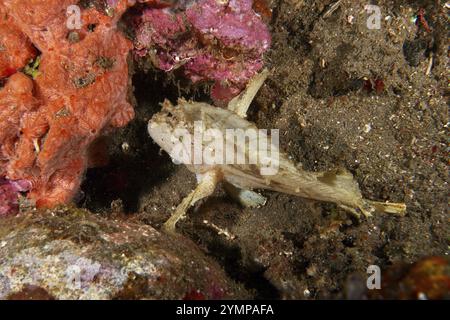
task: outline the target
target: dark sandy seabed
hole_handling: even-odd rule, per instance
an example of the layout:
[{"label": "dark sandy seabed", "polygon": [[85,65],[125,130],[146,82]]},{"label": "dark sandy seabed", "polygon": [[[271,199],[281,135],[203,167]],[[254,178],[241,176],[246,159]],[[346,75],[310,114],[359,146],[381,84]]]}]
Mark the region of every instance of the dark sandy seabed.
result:
[{"label": "dark sandy seabed", "polygon": [[[274,9],[271,24],[273,46],[266,58],[266,65],[272,72],[251,107],[249,118],[261,128],[280,128],[282,149],[295,161],[302,163],[306,170],[322,170],[345,167],[355,175],[366,198],[406,203],[408,208],[405,218],[380,214],[359,221],[334,205],[313,201],[273,192],[262,192],[268,199],[267,205],[258,209],[245,209],[230,199],[220,186],[213,196],[192,208],[187,219],[179,223],[179,232],[194,241],[204,253],[216,260],[231,278],[249,290],[254,298],[314,299],[327,298],[365,298],[367,294],[361,287],[367,277],[366,268],[374,263],[384,270],[435,255],[446,257],[449,250],[449,218],[447,213],[448,175],[447,35],[448,31],[445,4],[440,1],[374,1],[381,8],[383,16],[381,30],[369,30],[366,25],[368,15],[361,1],[342,1],[340,8],[330,15],[325,15],[333,1],[274,0],[269,5]],[[144,73],[136,70],[133,80],[137,105],[137,117],[133,123],[110,138],[110,165],[88,171],[79,205],[103,216],[123,216],[124,211],[127,219],[159,228],[179,203],[195,187],[195,177],[186,168],[174,165],[166,154],[161,152],[148,136],[146,128],[147,122],[160,108],[159,103],[166,98],[174,102],[179,96],[209,102],[207,87],[187,85],[177,74],[165,74],[155,71]],[[425,10],[430,31],[411,20],[421,7]],[[235,238],[229,239],[204,223],[204,219],[230,232]],[[433,67],[427,75],[431,58]]]}]

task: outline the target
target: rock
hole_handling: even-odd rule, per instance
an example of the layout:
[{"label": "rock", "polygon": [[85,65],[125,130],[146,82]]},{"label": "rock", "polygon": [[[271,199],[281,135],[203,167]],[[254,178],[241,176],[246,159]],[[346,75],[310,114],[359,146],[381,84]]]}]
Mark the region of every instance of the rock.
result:
[{"label": "rock", "polygon": [[372,290],[368,297],[372,299],[398,299],[403,300],[407,299],[432,300],[446,300],[450,298],[450,258],[447,256],[430,256],[421,259],[412,264],[408,264],[400,262],[396,263],[391,266],[383,273],[381,286],[381,290]]},{"label": "rock", "polygon": [[232,299],[249,297],[247,292],[228,278],[215,262],[203,255],[190,240],[180,237],[171,237],[162,233],[147,225],[143,225],[119,219],[107,219],[83,210],[66,208],[23,214],[15,217],[3,218],[0,227],[0,299],[193,299]]}]

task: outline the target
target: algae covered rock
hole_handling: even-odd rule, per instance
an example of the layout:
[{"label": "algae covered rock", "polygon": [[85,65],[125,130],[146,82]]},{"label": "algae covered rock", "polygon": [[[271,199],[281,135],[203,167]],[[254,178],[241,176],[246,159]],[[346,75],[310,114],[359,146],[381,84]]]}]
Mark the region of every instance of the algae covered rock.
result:
[{"label": "algae covered rock", "polygon": [[246,292],[227,277],[217,264],[203,255],[189,240],[179,237],[170,237],[161,233],[149,226],[137,224],[119,219],[108,219],[77,209],[62,208],[38,213],[31,213],[3,219],[0,225],[0,299],[184,299],[198,298],[205,299],[243,298],[247,296]]}]

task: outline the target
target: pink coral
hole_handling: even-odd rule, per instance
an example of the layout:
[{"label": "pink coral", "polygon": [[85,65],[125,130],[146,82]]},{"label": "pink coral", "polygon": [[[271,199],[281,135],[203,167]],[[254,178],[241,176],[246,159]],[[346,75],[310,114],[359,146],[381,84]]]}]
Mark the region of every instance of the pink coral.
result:
[{"label": "pink coral", "polygon": [[6,214],[17,211],[19,207],[19,195],[20,193],[29,191],[31,187],[31,183],[25,180],[11,181],[7,180],[3,178],[0,178],[0,216],[6,215]]},{"label": "pink coral", "polygon": [[136,27],[136,38],[135,45],[137,56],[148,56],[156,67],[166,71],[183,66],[186,76],[194,82],[205,81],[213,81],[212,97],[218,100],[229,100],[241,91],[249,80],[263,67],[263,54],[270,48],[271,38],[268,28],[261,17],[252,8],[253,0],[231,0],[227,1],[211,0],[200,0],[186,6],[180,13],[165,9],[148,8],[144,11]]},{"label": "pink coral", "polygon": [[14,23],[13,19],[9,16],[4,7],[0,4],[0,15],[3,19],[0,19],[0,79],[11,76],[13,74],[19,69],[23,67],[36,55],[36,51],[29,40]]}]

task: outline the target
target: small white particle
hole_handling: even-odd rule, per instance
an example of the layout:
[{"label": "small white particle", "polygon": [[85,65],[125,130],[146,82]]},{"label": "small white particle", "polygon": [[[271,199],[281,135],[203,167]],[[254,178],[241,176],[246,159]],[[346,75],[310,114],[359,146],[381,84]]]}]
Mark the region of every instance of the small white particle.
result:
[{"label": "small white particle", "polygon": [[421,292],[419,292],[418,295],[418,299],[421,300],[428,300],[428,299],[425,293]]},{"label": "small white particle", "polygon": [[121,147],[123,151],[124,152],[125,152],[129,151],[130,147],[128,143],[127,142],[123,142],[125,143],[122,143]]}]

